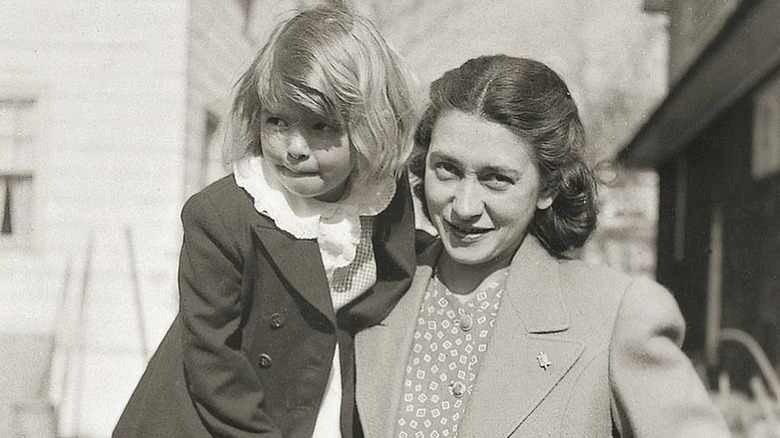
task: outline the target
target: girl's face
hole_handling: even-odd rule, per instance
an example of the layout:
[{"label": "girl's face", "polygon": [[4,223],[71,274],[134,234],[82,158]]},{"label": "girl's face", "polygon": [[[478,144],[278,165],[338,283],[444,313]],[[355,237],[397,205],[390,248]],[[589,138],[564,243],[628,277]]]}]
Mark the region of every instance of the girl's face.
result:
[{"label": "girl's face", "polygon": [[520,245],[537,208],[548,208],[553,200],[540,194],[540,174],[530,154],[530,146],[502,125],[459,111],[447,111],[440,115],[433,129],[430,146],[427,154],[424,184],[427,205],[434,225],[440,234],[448,257],[456,263],[491,268],[506,266]]},{"label": "girl's face", "polygon": [[283,186],[292,193],[305,198],[313,198],[327,202],[334,202],[341,199],[356,163],[356,153],[351,146],[347,134],[334,121],[291,103],[272,108],[264,108],[261,113],[260,132],[262,153],[272,169],[274,169]]}]

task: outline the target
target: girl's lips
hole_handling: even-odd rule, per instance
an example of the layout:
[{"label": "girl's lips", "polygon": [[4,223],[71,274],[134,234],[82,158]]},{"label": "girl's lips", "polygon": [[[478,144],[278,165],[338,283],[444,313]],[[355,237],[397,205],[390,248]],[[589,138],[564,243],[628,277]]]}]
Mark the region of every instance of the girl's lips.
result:
[{"label": "girl's lips", "polygon": [[317,175],[317,172],[306,172],[293,169],[289,168],[285,166],[281,165],[282,166],[278,166],[279,170],[283,173],[294,176],[312,176]]}]

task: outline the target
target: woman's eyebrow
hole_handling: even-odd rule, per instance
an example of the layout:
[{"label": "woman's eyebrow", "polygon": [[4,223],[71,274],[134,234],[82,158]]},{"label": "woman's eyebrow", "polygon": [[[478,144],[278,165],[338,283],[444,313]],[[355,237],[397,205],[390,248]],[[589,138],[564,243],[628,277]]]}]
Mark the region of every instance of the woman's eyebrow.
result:
[{"label": "woman's eyebrow", "polygon": [[[511,176],[517,178],[521,175],[521,172],[516,169],[499,165],[486,165],[488,166],[481,167],[477,170],[479,174],[495,173],[499,173]],[[437,151],[430,153],[431,158],[450,162],[460,167],[463,167],[462,163],[455,157],[445,152]]]},{"label": "woman's eyebrow", "polygon": [[501,166],[486,166],[480,170],[485,173],[498,173],[516,177],[519,177],[521,174],[521,172],[513,168]]},{"label": "woman's eyebrow", "polygon": [[461,164],[459,160],[456,158],[446,153],[446,152],[435,151],[430,153],[431,158],[432,158],[449,161],[459,165]]},{"label": "woman's eyebrow", "polygon": [[[498,173],[519,179],[522,172],[512,167],[508,167],[499,165],[486,165],[488,166],[483,166],[477,169],[477,173],[481,174]],[[435,152],[431,152],[431,158],[434,159],[447,161],[459,167],[463,167],[463,163],[459,160],[446,152],[437,151]]]}]

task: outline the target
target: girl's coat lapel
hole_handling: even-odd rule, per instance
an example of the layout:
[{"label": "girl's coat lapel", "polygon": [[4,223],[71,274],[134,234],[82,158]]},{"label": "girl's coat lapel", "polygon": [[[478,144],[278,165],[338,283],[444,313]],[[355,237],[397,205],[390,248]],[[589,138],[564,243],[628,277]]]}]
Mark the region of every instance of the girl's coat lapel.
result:
[{"label": "girl's coat lapel", "polygon": [[[566,338],[569,320],[560,285],[557,261],[546,252],[534,237],[527,236],[511,264],[504,297],[498,313],[496,325],[459,432],[460,437],[506,438],[517,428],[565,375],[582,353],[584,343],[578,340]],[[393,436],[399,400],[402,396],[403,377],[413,338],[416,318],[435,263],[441,250],[441,245],[437,244],[419,256],[418,267],[410,290],[383,323],[359,334],[356,339],[357,401],[366,436],[372,438]]]},{"label": "girl's coat lapel", "polygon": [[261,251],[267,251],[266,256],[270,257],[278,268],[281,274],[300,295],[327,317],[335,326],[336,322],[335,313],[331,300],[327,279],[316,240],[306,239],[298,239],[277,228],[271,220],[258,216],[258,220],[251,226],[262,244],[258,246]]},{"label": "girl's coat lapel", "polygon": [[[405,174],[399,181],[394,198],[385,210],[376,216],[374,223],[373,245],[377,266],[377,283],[372,287],[374,299],[356,303],[351,309],[352,326],[358,328],[373,323],[375,308],[386,309],[388,313],[398,299],[407,289],[415,269],[414,237],[414,209]],[[273,260],[280,273],[300,295],[336,325],[336,315],[334,311],[327,279],[317,242],[312,239],[298,239],[279,229],[271,219],[258,214],[252,223],[253,230],[260,243],[254,247],[266,252],[265,256]]]}]

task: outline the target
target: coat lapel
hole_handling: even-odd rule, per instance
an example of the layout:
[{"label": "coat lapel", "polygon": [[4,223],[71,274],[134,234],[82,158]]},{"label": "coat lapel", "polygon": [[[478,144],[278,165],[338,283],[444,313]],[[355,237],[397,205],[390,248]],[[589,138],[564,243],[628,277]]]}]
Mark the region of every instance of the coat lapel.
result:
[{"label": "coat lapel", "polygon": [[[401,295],[408,289],[415,267],[414,238],[414,210],[408,184],[404,175],[399,181],[395,196],[388,207],[376,217],[373,240],[378,274],[377,283],[373,288],[374,300],[358,300],[349,307],[350,326],[354,328],[363,328],[377,321],[376,308],[387,309],[379,318],[386,316]],[[278,268],[281,274],[300,295],[328,318],[335,325],[336,319],[326,275],[316,239],[298,239],[277,228],[271,219],[258,214],[252,224],[252,228],[270,257]]]},{"label": "coat lapel", "polygon": [[311,304],[335,324],[335,314],[328,287],[327,279],[316,240],[308,239],[298,239],[277,228],[271,221],[261,217],[252,226],[264,249],[277,267],[283,277],[305,300]]},{"label": "coat lapel", "polygon": [[[496,326],[492,335],[487,354],[480,368],[474,390],[461,425],[460,436],[467,437],[504,438],[510,435],[531,413],[565,375],[581,355],[584,347],[582,342],[565,338],[565,331],[570,327],[559,281],[558,264],[539,243],[535,237],[529,235],[524,241],[511,264],[504,297],[497,316]],[[550,366],[542,367],[545,360],[550,362]]]},{"label": "coat lapel", "polygon": [[433,272],[432,266],[437,259],[441,249],[441,245],[434,245],[419,256],[419,263],[408,291],[400,300],[390,315],[379,324],[357,334],[355,339],[356,351],[356,395],[358,409],[366,437],[391,437],[394,431],[396,415],[402,393],[405,369],[411,348],[419,310]]},{"label": "coat lapel", "polygon": [[[388,315],[402,296],[409,288],[416,266],[414,218],[414,208],[405,176],[399,182],[395,196],[390,205],[375,218],[372,239],[377,271],[377,283],[364,295],[364,299],[358,299],[350,306],[348,311],[349,325],[356,331],[376,324]],[[347,315],[339,314],[340,318]]]}]

